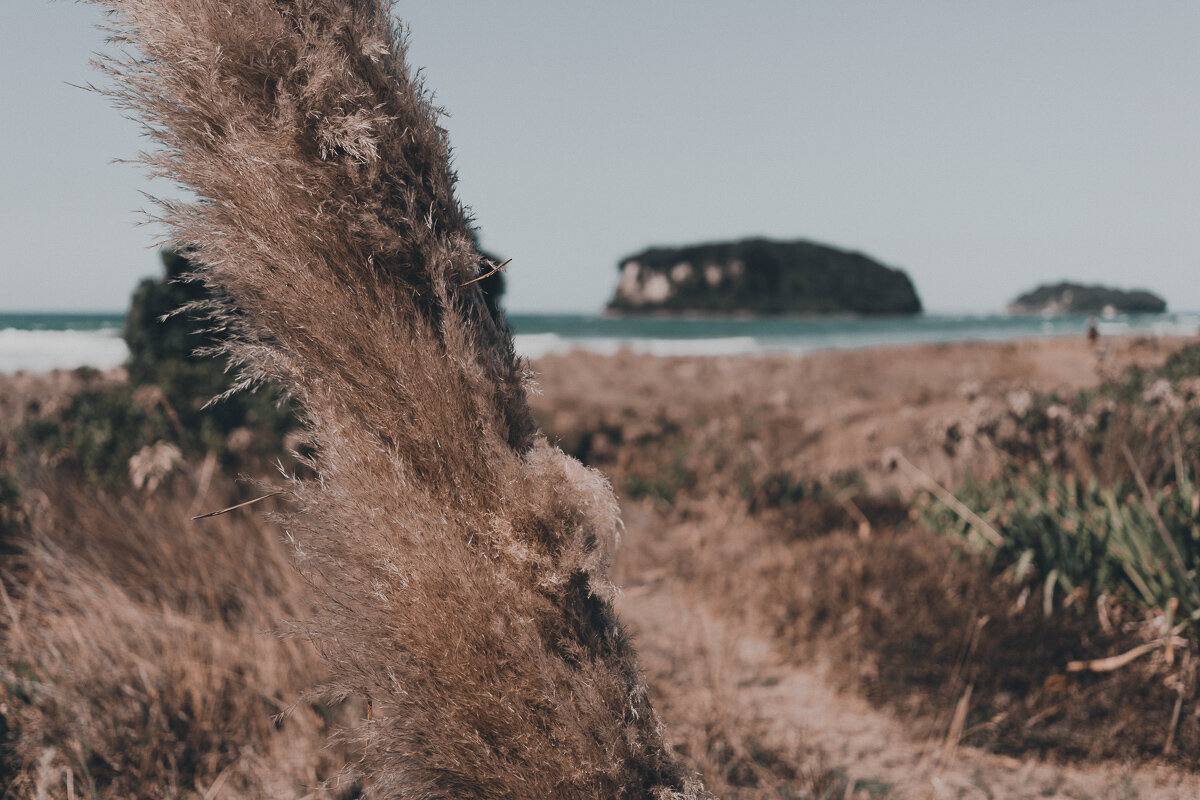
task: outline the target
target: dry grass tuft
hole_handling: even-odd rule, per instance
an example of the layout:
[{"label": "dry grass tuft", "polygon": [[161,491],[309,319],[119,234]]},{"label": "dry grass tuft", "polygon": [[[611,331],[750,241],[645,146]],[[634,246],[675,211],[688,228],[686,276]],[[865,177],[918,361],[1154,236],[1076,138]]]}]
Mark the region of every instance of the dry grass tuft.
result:
[{"label": "dry grass tuft", "polygon": [[[325,747],[334,710],[305,703],[278,721],[274,720],[324,674],[317,654],[306,641],[269,635],[280,619],[306,615],[309,589],[290,566],[276,526],[231,519],[200,526],[187,519],[188,488],[179,479],[171,492],[141,503],[47,480],[26,489],[26,518],[17,539],[21,552],[8,562],[0,651],[0,728],[7,729],[2,763],[12,777],[3,797],[178,797],[241,796],[306,797],[346,759]],[[217,502],[230,494],[225,486],[198,499]]]},{"label": "dry grass tuft", "polygon": [[487,309],[475,277],[479,268],[468,217],[454,196],[448,144],[425,92],[408,70],[402,42],[387,5],[377,0],[107,0],[120,55],[102,64],[118,83],[117,103],[141,117],[159,149],[143,158],[150,170],[191,188],[200,199],[192,205],[164,205],[172,239],[194,246],[202,277],[224,299],[218,319],[238,332],[227,351],[248,382],[273,379],[296,397],[313,445],[315,480],[292,482],[300,512],[285,519],[302,567],[321,590],[309,632],[329,667],[328,697],[367,696],[374,715],[345,736],[365,753],[359,768],[373,796],[583,798],[703,795],[665,746],[633,650],[612,609],[604,546],[620,525],[607,483],[539,438],[526,404],[524,368],[513,355],[511,337]]}]

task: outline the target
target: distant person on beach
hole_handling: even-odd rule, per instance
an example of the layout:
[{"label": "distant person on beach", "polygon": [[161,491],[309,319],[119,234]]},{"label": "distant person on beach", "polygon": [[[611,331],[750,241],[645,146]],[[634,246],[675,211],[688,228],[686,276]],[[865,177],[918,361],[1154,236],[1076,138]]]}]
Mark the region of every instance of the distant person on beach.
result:
[{"label": "distant person on beach", "polygon": [[1089,318],[1088,327],[1086,335],[1088,343],[1092,346],[1096,346],[1099,337],[1098,328],[1098,322],[1097,317],[1093,316]]}]

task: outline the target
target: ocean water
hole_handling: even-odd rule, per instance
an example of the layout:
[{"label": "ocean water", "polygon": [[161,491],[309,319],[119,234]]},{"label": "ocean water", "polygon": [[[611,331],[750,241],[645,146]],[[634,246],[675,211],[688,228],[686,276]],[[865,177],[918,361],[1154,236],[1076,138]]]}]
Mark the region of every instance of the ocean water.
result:
[{"label": "ocean water", "polygon": [[105,369],[121,365],[129,353],[120,334],[125,319],[122,313],[75,314],[63,313],[0,313],[0,374],[20,371],[39,372],[88,366]]},{"label": "ocean water", "polygon": [[[509,315],[519,353],[531,358],[577,350],[611,354],[622,350],[659,355],[749,355],[775,353],[799,354],[816,350],[856,348],[929,342],[1000,341],[1032,337],[1083,336],[1089,323],[1087,315],[1047,318],[1032,316],[931,314],[914,317],[827,318],[759,317],[609,317],[598,315],[517,314]],[[0,372],[39,372],[88,366],[104,369],[120,365],[128,355],[121,336],[122,314],[10,314],[0,313]],[[1200,313],[1169,313],[1153,315],[1122,315],[1099,322],[1100,335],[1200,335]]]},{"label": "ocean water", "polygon": [[[1044,318],[1037,316],[927,314],[913,317],[610,317],[594,315],[515,315],[509,319],[516,331],[516,350],[531,358],[579,349],[610,354],[622,349],[658,355],[735,355],[781,353],[800,354],[817,350],[844,349],[934,342],[975,341],[1002,341],[1032,337],[1085,336],[1090,317],[1085,315]],[[1139,334],[1196,336],[1200,331],[1200,313],[1169,313],[1165,314],[1120,315],[1098,322],[1100,336]]]}]

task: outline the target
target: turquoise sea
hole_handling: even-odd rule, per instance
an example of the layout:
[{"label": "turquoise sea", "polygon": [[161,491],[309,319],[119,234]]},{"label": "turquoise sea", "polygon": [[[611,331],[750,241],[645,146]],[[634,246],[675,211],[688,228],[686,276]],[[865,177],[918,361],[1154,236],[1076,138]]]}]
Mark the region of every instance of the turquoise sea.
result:
[{"label": "turquoise sea", "polygon": [[[595,314],[543,314],[515,313],[508,316],[515,331],[517,350],[530,358],[580,349],[600,353],[615,353],[622,349],[661,355],[748,355],[772,353],[802,353],[815,350],[974,340],[993,341],[1052,336],[1083,336],[1088,324],[1088,316],[1043,317],[996,314],[930,314],[913,317],[612,317]],[[0,372],[23,370],[39,372],[83,365],[106,368],[122,364],[127,354],[121,337],[122,313],[0,313]],[[1120,315],[1099,321],[1100,335],[1197,335],[1200,331],[1200,313],[1178,312],[1147,315]]]},{"label": "turquoise sea", "polygon": [[[517,349],[530,357],[579,349],[611,353],[623,348],[660,355],[698,355],[787,353],[919,343],[974,340],[997,341],[1035,337],[1085,335],[1090,317],[1086,316],[1043,317],[996,314],[930,314],[911,317],[611,317],[596,315],[550,315],[516,314],[510,318],[517,334]],[[1148,315],[1121,315],[1098,322],[1101,335],[1196,335],[1200,329],[1200,313],[1169,313]]]}]

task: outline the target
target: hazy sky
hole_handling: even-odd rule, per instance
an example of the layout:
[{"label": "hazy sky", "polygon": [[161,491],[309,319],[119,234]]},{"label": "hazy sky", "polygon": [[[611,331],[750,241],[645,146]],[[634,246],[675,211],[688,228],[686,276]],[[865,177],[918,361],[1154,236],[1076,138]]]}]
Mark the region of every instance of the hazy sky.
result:
[{"label": "hazy sky", "polygon": [[[992,310],[1041,281],[1065,278],[1151,288],[1177,309],[1200,309],[1200,2],[1056,2],[854,2],[456,2],[425,0],[397,4],[411,31],[411,56],[446,109],[463,201],[472,206],[487,248],[510,258],[510,310],[599,310],[616,284],[618,258],[651,244],[675,244],[758,235],[812,239],[856,249],[909,271],[928,309]],[[86,61],[103,46],[96,8],[59,0],[1,0],[0,104],[0,310],[122,310],[137,279],[159,269],[150,245],[162,231],[136,225],[142,190],[169,194],[111,158],[132,156],[142,144],[136,127],[98,97],[67,85],[93,79]]]}]

